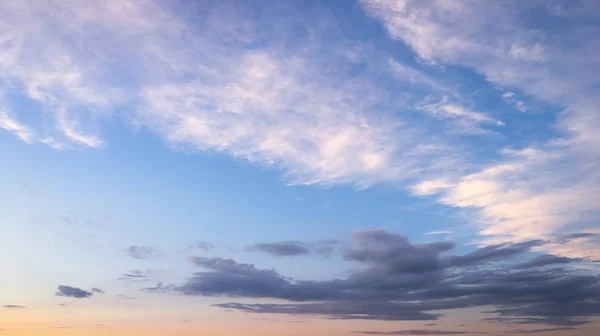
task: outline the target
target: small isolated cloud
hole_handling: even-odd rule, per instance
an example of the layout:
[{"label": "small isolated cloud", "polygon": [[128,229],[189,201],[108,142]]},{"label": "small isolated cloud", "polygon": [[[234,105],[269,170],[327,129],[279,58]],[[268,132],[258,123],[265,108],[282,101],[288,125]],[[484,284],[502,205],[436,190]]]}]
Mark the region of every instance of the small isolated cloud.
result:
[{"label": "small isolated cloud", "polygon": [[260,243],[246,247],[248,251],[259,251],[278,257],[287,257],[313,254],[325,257],[330,257],[335,251],[334,247],[338,242],[334,240],[328,240],[315,243],[309,243],[297,241],[286,241],[266,243]]},{"label": "small isolated cloud", "polygon": [[174,287],[173,285],[165,285],[162,283],[157,283],[157,285],[153,287],[150,287],[144,288],[141,290],[150,293],[170,293],[173,291]]},{"label": "small isolated cloud", "polygon": [[444,235],[451,234],[454,232],[450,230],[434,230],[436,231],[431,231],[424,233],[427,235]]},{"label": "small isolated cloud", "polygon": [[502,94],[502,98],[508,103],[512,105],[518,110],[521,112],[527,112],[528,108],[524,101],[520,100],[516,98],[516,94],[513,92],[507,91]]},{"label": "small isolated cloud", "polygon": [[105,291],[101,289],[95,287],[91,289],[91,292],[94,293],[101,294],[105,294]]},{"label": "small isolated cloud", "polygon": [[418,105],[418,109],[428,113],[435,117],[447,119],[453,119],[457,121],[459,125],[461,124],[466,127],[475,127],[479,124],[485,124],[497,126],[505,126],[505,123],[499,120],[490,117],[484,113],[471,110],[461,105],[450,102],[448,98],[444,97],[441,101],[434,103]]},{"label": "small isolated cloud", "polygon": [[199,241],[195,243],[190,245],[185,249],[186,251],[199,250],[209,250],[215,247],[214,246],[212,243],[204,241]]},{"label": "small isolated cloud", "polygon": [[22,309],[26,308],[26,306],[10,304],[6,305],[4,305],[1,307],[8,309]]},{"label": "small isolated cloud", "polygon": [[136,300],[136,297],[128,295],[122,294],[117,295],[118,298],[126,300]]},{"label": "small isolated cloud", "polygon": [[310,254],[311,250],[309,245],[305,243],[293,241],[283,241],[285,242],[265,243],[261,243],[250,246],[247,249],[250,251],[259,251],[264,252],[270,254],[274,256],[294,256]]},{"label": "small isolated cloud", "polygon": [[56,293],[55,294],[56,296],[67,297],[76,298],[81,299],[91,297],[94,293],[75,287],[63,285],[59,285]]},{"label": "small isolated cloud", "polygon": [[147,270],[132,270],[125,273],[121,275],[121,277],[117,279],[123,281],[136,282],[146,282],[150,280],[155,275],[161,272],[162,271],[158,270],[149,269]]},{"label": "small isolated cloud", "polygon": [[22,140],[30,144],[34,142],[35,137],[31,129],[24,125],[20,123],[15,119],[10,116],[4,111],[0,109],[0,129],[3,129],[12,133]]},{"label": "small isolated cloud", "polygon": [[127,254],[132,258],[141,260],[146,259],[153,259],[162,257],[163,254],[162,251],[154,247],[148,246],[140,246],[130,245],[126,250]]}]

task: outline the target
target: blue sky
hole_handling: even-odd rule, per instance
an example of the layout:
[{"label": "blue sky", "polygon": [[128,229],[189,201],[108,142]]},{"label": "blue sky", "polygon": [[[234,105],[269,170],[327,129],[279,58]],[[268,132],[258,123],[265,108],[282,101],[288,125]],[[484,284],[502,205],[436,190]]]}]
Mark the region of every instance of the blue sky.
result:
[{"label": "blue sky", "polygon": [[[221,316],[249,324],[248,316],[307,318],[312,327],[331,319],[365,323],[347,328],[335,325],[340,335],[356,332],[420,334],[427,323],[441,334],[484,332],[590,334],[600,311],[600,280],[595,260],[600,259],[599,198],[599,100],[600,4],[596,1],[308,1],[304,2],[216,1],[35,1],[5,1],[0,4],[0,189],[1,263],[9,270],[8,285],[0,288],[0,304],[6,306],[2,329],[25,335],[27,321],[59,313],[56,304],[90,310],[84,322],[105,325],[120,334],[126,317],[110,311],[128,306],[136,297],[136,311],[155,314],[149,302],[164,304],[170,318],[197,321],[204,316]],[[438,295],[468,286],[475,279],[501,288],[511,282],[500,274],[524,277],[519,286],[537,294],[526,300],[485,292]],[[577,284],[569,301],[555,296],[569,280]],[[192,322],[186,331],[238,334],[213,325],[209,331]],[[64,324],[81,325],[81,319],[60,315]],[[177,315],[184,307],[200,313],[192,318]],[[94,321],[92,309],[100,309],[107,323]],[[37,331],[60,327],[49,318]],[[304,334],[328,334],[320,326]],[[446,306],[448,297],[463,303]],[[420,307],[400,305],[420,301]],[[467,319],[472,327],[459,329]],[[361,314],[348,310],[356,304]]]}]

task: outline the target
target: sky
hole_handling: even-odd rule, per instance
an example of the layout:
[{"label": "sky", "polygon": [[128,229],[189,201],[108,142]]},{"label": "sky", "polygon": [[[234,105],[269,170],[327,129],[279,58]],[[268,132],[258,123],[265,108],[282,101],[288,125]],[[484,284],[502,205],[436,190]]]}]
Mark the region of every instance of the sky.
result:
[{"label": "sky", "polygon": [[0,2],[0,234],[0,335],[214,335],[340,336],[353,335],[510,335],[595,336],[600,326],[600,122],[600,2],[595,0],[462,0],[202,1],[122,0],[4,0]]}]

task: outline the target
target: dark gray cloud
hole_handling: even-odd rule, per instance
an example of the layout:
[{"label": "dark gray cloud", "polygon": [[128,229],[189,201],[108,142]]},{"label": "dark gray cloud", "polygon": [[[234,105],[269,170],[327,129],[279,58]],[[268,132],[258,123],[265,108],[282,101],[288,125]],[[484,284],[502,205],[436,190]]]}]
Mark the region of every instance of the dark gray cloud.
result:
[{"label": "dark gray cloud", "polygon": [[447,262],[452,266],[465,266],[497,260],[505,259],[511,257],[522,254],[528,251],[533,247],[542,245],[545,241],[539,240],[530,241],[513,244],[506,243],[502,244],[492,245],[484,247],[466,255],[460,256],[454,256],[447,258]]},{"label": "dark gray cloud", "polygon": [[269,297],[276,296],[276,291],[288,282],[273,270],[261,270],[254,267],[253,265],[238,263],[230,259],[214,258],[207,258],[193,257],[192,262],[196,265],[212,271],[213,272],[202,272],[198,273],[185,284],[177,288],[178,291],[185,294],[198,295],[220,295],[226,293],[230,296],[251,297]]},{"label": "dark gray cloud", "polygon": [[[343,279],[320,281],[297,281],[285,277],[271,269],[263,269],[229,259],[215,258],[191,258],[192,262],[202,269],[180,285],[157,286],[146,291],[171,292],[188,295],[274,299],[285,300],[289,303],[249,304],[232,302],[216,305],[225,309],[256,313],[321,316],[332,319],[402,320],[437,320],[445,310],[478,307],[496,307],[487,313],[498,322],[517,324],[546,324],[564,327],[581,325],[600,314],[600,278],[595,275],[565,267],[557,268],[546,267],[561,262],[551,257],[535,258],[528,262],[508,263],[515,258],[522,260],[533,247],[543,244],[540,240],[483,247],[465,255],[447,255],[454,245],[450,242],[438,242],[422,244],[411,244],[406,237],[381,230],[366,230],[353,233],[353,243],[342,251],[344,258],[358,264],[356,270]],[[573,264],[579,260],[569,260]]]},{"label": "dark gray cloud", "polygon": [[486,334],[482,332],[453,331],[441,330],[431,330],[425,329],[423,330],[400,330],[388,332],[368,331],[361,331],[353,332],[358,334],[379,335],[455,335],[478,334]]},{"label": "dark gray cloud", "polygon": [[23,309],[27,307],[21,305],[7,304],[8,305],[4,305],[1,307],[8,309]]},{"label": "dark gray cloud", "polygon": [[57,296],[66,297],[79,298],[79,299],[91,297],[94,293],[75,287],[63,285],[59,285],[56,293],[54,294]]},{"label": "dark gray cloud", "polygon": [[162,251],[154,247],[148,246],[139,246],[131,245],[126,249],[126,253],[131,257],[137,259],[152,259],[162,257],[163,254]]},{"label": "dark gray cloud", "polygon": [[558,256],[547,254],[536,257],[533,259],[523,263],[514,267],[519,268],[524,268],[539,267],[551,265],[562,264],[569,264],[575,262],[580,262],[584,259],[576,258],[560,257]]},{"label": "dark gray cloud", "polygon": [[450,250],[455,246],[452,242],[441,242],[413,245],[409,243],[406,237],[397,234],[389,233],[381,229],[365,230],[353,233],[353,238],[356,244],[346,249],[343,256],[348,260],[356,261],[371,265],[376,268],[380,268],[385,273],[390,274],[413,273],[421,273],[433,271],[443,268],[442,262],[440,258],[440,253]]},{"label": "dark gray cloud", "polygon": [[330,257],[335,252],[334,245],[339,243],[335,240],[327,240],[314,243],[309,243],[297,241],[287,241],[264,243],[260,243],[246,247],[247,251],[259,251],[278,257],[286,257],[315,254],[326,257]]},{"label": "dark gray cloud", "polygon": [[512,330],[508,332],[505,333],[507,334],[530,334],[545,333],[557,331],[568,331],[577,330],[577,328],[571,327],[559,327],[555,328],[535,329],[524,330],[520,329],[516,330]]},{"label": "dark gray cloud", "polygon": [[294,256],[310,254],[311,252],[311,246],[305,243],[294,241],[282,241],[284,242],[265,243],[261,243],[253,245],[248,247],[247,250],[252,251],[259,251],[264,252],[270,254],[274,256]]},{"label": "dark gray cloud", "polygon": [[101,289],[95,287],[91,289],[91,292],[94,293],[101,294],[105,294],[105,291]]}]

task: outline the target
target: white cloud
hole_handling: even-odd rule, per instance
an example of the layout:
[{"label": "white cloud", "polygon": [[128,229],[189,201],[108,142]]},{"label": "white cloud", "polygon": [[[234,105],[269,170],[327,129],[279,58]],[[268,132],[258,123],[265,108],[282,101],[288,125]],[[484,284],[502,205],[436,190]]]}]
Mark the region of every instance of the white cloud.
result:
[{"label": "white cloud", "polygon": [[[283,43],[295,30],[286,20],[273,22],[281,29],[258,32],[257,23],[243,13],[244,6],[231,7],[224,4],[203,12],[202,29],[191,24],[163,4],[151,1],[93,1],[84,6],[76,1],[56,5],[41,1],[35,11],[20,2],[1,3],[4,12],[23,19],[15,26],[6,26],[4,38],[13,42],[4,45],[0,76],[13,85],[12,95],[16,92],[40,104],[40,122],[35,130],[43,136],[41,142],[58,149],[83,147],[100,148],[108,142],[102,137],[102,123],[112,120],[130,122],[138,126],[151,128],[171,145],[189,150],[214,151],[281,169],[292,183],[323,184],[347,183],[364,186],[379,182],[403,180],[425,170],[434,170],[447,159],[431,159],[450,149],[451,140],[444,136],[424,138],[429,125],[413,123],[403,110],[407,109],[393,90],[379,85],[370,73],[349,76],[348,69],[366,56],[356,57],[356,50],[369,50],[361,42],[345,41],[340,33],[336,46],[318,41],[323,32],[308,22],[299,22],[311,30],[312,37],[292,47]],[[436,90],[448,90],[434,81],[393,61],[396,72],[402,70]],[[260,51],[249,48],[257,39],[264,45]],[[469,118],[468,111],[464,111],[462,118]]]},{"label": "white cloud", "polygon": [[[536,10],[550,22],[558,15],[583,22],[596,14],[578,7],[558,9],[549,3],[547,9],[537,4],[525,2],[438,1],[432,2],[406,1],[364,0],[363,5],[366,11],[381,21],[393,38],[403,41],[421,57],[433,63],[466,66],[480,73],[495,85],[516,88],[548,103],[568,107],[557,117],[561,136],[537,145],[526,146],[521,150],[506,151],[506,155],[476,171],[465,174],[434,174],[412,187],[413,193],[421,196],[436,195],[439,202],[454,207],[476,209],[474,220],[488,241],[520,240],[534,238],[549,238],[565,233],[584,229],[600,218],[600,176],[594,167],[600,165],[598,128],[600,124],[599,105],[597,98],[598,78],[595,74],[600,67],[598,60],[587,56],[600,52],[600,42],[590,37],[600,33],[600,26],[593,24],[572,30],[561,30],[548,34],[541,29],[534,29],[531,22],[523,23],[527,16],[519,14]],[[573,256],[600,256],[598,245],[591,242],[583,247],[571,242],[564,245],[552,246],[553,252]],[[502,96],[522,112],[529,108],[511,91],[506,91]],[[448,112],[441,106],[435,112]],[[456,115],[461,115],[462,109],[454,109]]]},{"label": "white cloud", "polygon": [[264,52],[246,54],[232,71],[230,80],[218,85],[207,86],[201,80],[148,88],[144,94],[146,105],[140,117],[173,143],[191,146],[195,149],[223,151],[250,161],[283,166],[297,183],[332,183],[377,180],[397,180],[402,172],[402,163],[398,162],[398,146],[402,144],[403,137],[395,138],[403,126],[387,123],[367,116],[366,112],[379,93],[367,83],[355,82],[335,87],[325,81],[304,81],[304,76],[311,75],[310,62],[300,59],[289,62],[276,59]]},{"label": "white cloud", "polygon": [[453,233],[453,231],[451,230],[437,230],[428,232],[424,233],[427,235],[448,235]]},{"label": "white cloud", "polygon": [[430,76],[420,71],[410,67],[402,64],[390,59],[389,64],[390,68],[395,76],[402,80],[417,84],[425,85],[429,87],[438,91],[451,91],[450,89],[445,87],[437,81]]},{"label": "white cloud", "polygon": [[465,123],[469,126],[473,126],[480,123],[498,126],[505,126],[504,122],[492,118],[483,113],[470,110],[462,106],[448,102],[448,97],[444,97],[440,102],[419,106],[420,109],[433,115],[442,118],[456,119]]},{"label": "white cloud", "polygon": [[0,110],[0,128],[13,133],[19,138],[24,141],[30,144],[34,142],[34,136],[31,130],[26,126],[20,123],[15,119],[9,116],[6,111]]},{"label": "white cloud", "polygon": [[[492,163],[472,162],[459,138],[449,132],[429,132],[429,123],[437,122],[464,130],[505,125],[492,112],[461,100],[459,95],[427,74],[384,57],[386,73],[350,76],[351,65],[365,58],[351,42],[338,40],[340,46],[319,40],[321,26],[304,23],[311,38],[293,44],[282,41],[291,35],[282,21],[276,21],[278,29],[261,30],[239,6],[203,11],[196,28],[158,1],[37,2],[35,10],[22,1],[0,1],[0,79],[10,87],[3,92],[8,100],[12,94],[31,99],[41,106],[37,126],[18,123],[19,112],[10,110],[0,116],[1,126],[27,141],[38,141],[59,149],[78,147],[100,148],[108,141],[102,137],[102,123],[112,119],[150,128],[173,146],[194,150],[221,152],[234,157],[280,168],[293,183],[349,183],[357,185],[418,179],[411,191],[420,196],[435,195],[441,204],[477,209],[476,221],[489,239],[523,239],[538,235],[553,237],[595,217],[599,180],[594,168],[598,162],[598,104],[594,97],[598,79],[590,69],[600,69],[597,59],[598,43],[584,35],[571,43],[578,48],[560,48],[567,37],[558,33],[550,37],[540,31],[523,27],[514,13],[534,5],[477,1],[362,1],[368,12],[383,22],[391,36],[408,44],[423,61],[472,68],[494,84],[568,108],[558,117],[558,126],[564,136],[511,152]],[[376,81],[382,75],[393,75],[396,81],[421,86],[418,99],[413,91],[400,92]],[[413,102],[428,118],[427,123],[413,120],[406,110],[416,107]],[[524,101],[505,95],[520,111],[527,108]],[[327,35],[335,35],[335,25],[329,25]]]}]

